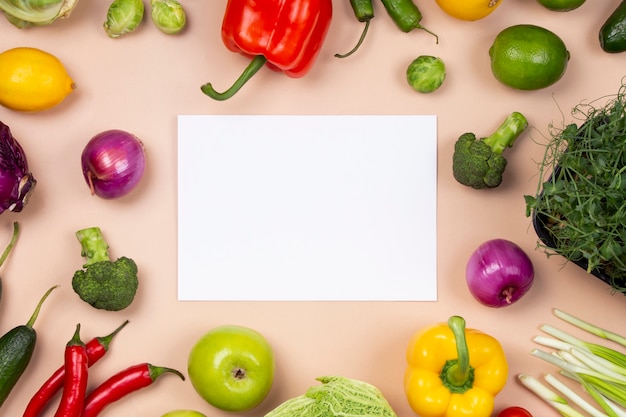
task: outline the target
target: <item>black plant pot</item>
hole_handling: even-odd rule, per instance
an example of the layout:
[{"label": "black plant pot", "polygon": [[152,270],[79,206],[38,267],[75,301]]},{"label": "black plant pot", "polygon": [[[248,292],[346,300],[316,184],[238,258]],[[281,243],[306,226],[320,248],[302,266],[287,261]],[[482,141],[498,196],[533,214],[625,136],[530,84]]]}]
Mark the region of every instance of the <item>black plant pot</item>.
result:
[{"label": "black plant pot", "polygon": [[[545,215],[544,217],[533,212],[532,219],[533,226],[540,240],[548,247],[554,250],[555,253],[559,253],[558,249],[546,225]],[[623,288],[626,287],[626,281],[622,279],[613,279],[602,271],[598,269],[594,269],[589,273],[612,287],[614,286]],[[586,271],[587,271],[588,263],[585,259],[571,260],[570,261]],[[626,295],[626,292],[621,292],[625,295]]]},{"label": "black plant pot", "polygon": [[[537,214],[533,212],[532,220],[534,228],[540,240],[548,247],[558,253],[558,250],[553,239],[546,226],[545,217]],[[612,281],[610,277],[599,270],[592,270],[590,273],[601,280],[610,285]],[[588,264],[586,260],[581,259],[579,260],[570,261],[587,271]]]},{"label": "black plant pot", "polygon": [[[533,210],[532,215],[532,221],[535,232],[543,244],[554,251],[555,253],[560,254],[559,250],[547,226],[548,222],[546,216],[537,213]],[[595,269],[588,272],[591,273],[590,274],[601,280],[610,286],[617,288],[626,288],[626,280],[622,279],[614,279],[600,269]],[[584,259],[569,260],[587,272],[588,266],[588,261]],[[555,176],[559,176],[561,169],[561,167],[557,164],[553,172],[548,180],[549,183]],[[626,292],[622,291],[625,296]]]}]

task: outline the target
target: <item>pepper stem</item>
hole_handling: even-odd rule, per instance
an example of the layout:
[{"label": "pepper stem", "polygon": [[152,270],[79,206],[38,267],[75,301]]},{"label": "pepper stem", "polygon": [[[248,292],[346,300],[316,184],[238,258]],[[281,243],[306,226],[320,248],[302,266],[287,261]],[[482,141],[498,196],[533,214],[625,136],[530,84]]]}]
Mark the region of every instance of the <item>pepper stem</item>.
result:
[{"label": "pepper stem", "polygon": [[19,225],[17,221],[13,223],[13,231],[11,239],[9,243],[2,254],[0,258],[0,266],[2,265],[9,255],[16,243],[19,235]]},{"label": "pepper stem", "polygon": [[105,336],[103,336],[97,337],[98,342],[102,345],[105,350],[109,350],[108,349],[113,339],[129,322],[129,320],[125,320],[121,325],[112,332]]},{"label": "pepper stem", "polygon": [[471,378],[472,370],[470,366],[469,352],[465,332],[465,320],[459,316],[451,316],[448,321],[448,325],[452,331],[456,341],[457,355],[457,359],[446,369],[446,379],[449,384],[456,387],[462,387],[466,385]]},{"label": "pepper stem", "polygon": [[264,66],[267,61],[266,57],[262,55],[257,55],[252,60],[240,76],[230,88],[223,92],[217,92],[210,83],[205,84],[201,86],[201,90],[203,93],[216,100],[223,101],[229,99],[241,89],[245,83],[249,80]]},{"label": "pepper stem", "polygon": [[167,367],[157,366],[147,363],[146,366],[147,366],[150,378],[153,382],[160,376],[166,373],[172,373],[180,377],[184,382],[185,378],[182,373],[175,369]]},{"label": "pepper stem", "polygon": [[349,52],[342,54],[337,53],[337,54],[333,55],[338,58],[344,58],[348,57],[357,51],[363,42],[367,34],[371,20],[372,19],[369,19],[365,21],[365,25],[362,33],[356,45]]},{"label": "pepper stem", "polygon": [[80,324],[79,322],[76,326],[75,331],[72,337],[68,343],[67,342],[67,346],[84,346],[84,344],[81,339],[80,334]]},{"label": "pepper stem", "polygon": [[40,311],[43,304],[46,299],[54,289],[58,287],[58,285],[56,285],[47,290],[47,291],[40,300],[30,318],[26,324],[26,327],[32,328],[38,316]]},{"label": "pepper stem", "polygon": [[420,25],[418,25],[417,28],[422,30],[426,32],[435,37],[436,43],[437,45],[438,43],[438,35],[435,33],[424,27]]}]

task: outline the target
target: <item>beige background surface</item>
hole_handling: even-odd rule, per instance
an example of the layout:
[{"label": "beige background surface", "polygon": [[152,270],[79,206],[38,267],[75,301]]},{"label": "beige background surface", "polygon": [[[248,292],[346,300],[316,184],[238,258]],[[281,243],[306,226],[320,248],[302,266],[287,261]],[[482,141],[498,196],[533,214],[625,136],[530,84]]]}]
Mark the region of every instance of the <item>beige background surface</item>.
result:
[{"label": "beige background surface", "polygon": [[[47,27],[19,30],[0,19],[0,51],[17,46],[36,46],[55,54],[64,62],[79,87],[60,107],[40,114],[19,114],[0,107],[0,120],[9,125],[25,149],[39,185],[27,207],[21,214],[4,213],[0,223],[1,236],[8,241],[12,222],[17,219],[23,227],[19,244],[2,271],[4,290],[0,310],[2,332],[26,322],[42,293],[54,284],[62,285],[49,297],[36,324],[39,338],[33,361],[0,413],[7,416],[20,416],[30,396],[61,362],[63,347],[80,320],[85,338],[106,334],[128,317],[132,323],[119,335],[108,357],[92,369],[92,385],[125,366],[145,361],[186,371],[187,355],[192,344],[207,330],[226,322],[249,326],[263,333],[273,345],[277,356],[276,382],[266,402],[248,415],[260,415],[315,383],[314,377],[332,373],[365,380],[381,388],[399,415],[412,415],[402,389],[405,347],[413,332],[456,313],[465,317],[469,326],[490,333],[502,342],[510,363],[509,383],[497,398],[497,408],[521,404],[537,415],[557,414],[517,383],[515,376],[522,371],[537,376],[555,369],[528,354],[542,322],[559,323],[550,313],[555,306],[626,334],[623,318],[626,299],[573,265],[535,251],[536,236],[525,214],[523,195],[535,192],[537,168],[549,123],[571,122],[569,111],[576,103],[616,92],[622,80],[626,55],[603,54],[598,44],[597,30],[620,0],[590,0],[578,10],[563,15],[543,9],[533,0],[507,0],[488,19],[465,23],[445,15],[432,0],[417,2],[424,15],[423,24],[440,35],[439,45],[425,32],[402,33],[394,27],[379,3],[367,41],[356,55],[341,61],[332,55],[350,49],[361,32],[347,1],[335,0],[333,22],[319,60],[307,77],[295,80],[268,70],[261,71],[237,96],[226,102],[214,102],[199,91],[200,84],[212,80],[217,88],[229,86],[249,61],[224,49],[219,36],[225,1],[183,0],[189,17],[188,30],[179,36],[165,36],[147,21],[133,34],[113,41],[101,30],[109,2],[83,0],[69,19]],[[438,251],[438,302],[428,303],[177,302],[176,294],[176,115],[181,114],[233,114],[436,114],[439,118]],[[532,92],[514,91],[499,84],[491,75],[487,50],[496,34],[508,25],[533,22],[561,35],[572,55],[565,78],[550,88]],[[94,310],[75,296],[69,284],[73,271],[83,263],[74,231],[98,224],[105,232],[113,256],[130,255],[139,263],[141,286],[135,303],[126,311],[111,313]],[[141,186],[129,197],[110,202],[91,197],[80,173],[79,156],[86,141],[96,133],[109,128],[127,129],[144,139],[150,164]],[[513,240],[526,250],[536,266],[536,283],[530,294],[507,309],[490,309],[475,302],[465,287],[464,270],[468,256],[482,241],[497,237]],[[451,175],[451,154],[455,139],[466,130],[487,136],[513,109],[525,113],[532,127],[507,154],[509,162],[502,187],[488,191],[476,191],[456,184]],[[205,404],[187,382],[165,377],[155,385],[105,410],[105,416],[158,416],[174,408],[194,408],[210,416],[226,415]],[[404,70],[411,60],[421,54],[439,55],[448,65],[448,78],[441,89],[430,95],[417,94],[405,83]]]}]

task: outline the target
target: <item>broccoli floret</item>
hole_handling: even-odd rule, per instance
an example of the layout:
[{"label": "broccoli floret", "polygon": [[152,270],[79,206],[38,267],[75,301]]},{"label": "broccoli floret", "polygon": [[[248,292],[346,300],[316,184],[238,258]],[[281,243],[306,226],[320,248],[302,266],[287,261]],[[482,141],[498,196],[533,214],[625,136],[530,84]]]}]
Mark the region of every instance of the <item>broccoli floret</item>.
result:
[{"label": "broccoli floret", "polygon": [[81,255],[87,259],[82,269],[75,271],[72,281],[72,287],[82,300],[96,308],[111,311],[119,311],[129,306],[134,299],[138,286],[137,265],[131,258],[121,257],[114,261],[109,258],[108,245],[102,235],[100,228],[92,227],[75,232],[82,247]]},{"label": "broccoli floret", "polygon": [[455,144],[453,159],[453,176],[461,184],[477,189],[498,187],[501,183],[504,171],[507,165],[507,161],[502,155],[504,149],[511,147],[528,125],[527,119],[520,112],[512,112],[491,136],[477,139],[474,133],[466,133],[460,136]]}]

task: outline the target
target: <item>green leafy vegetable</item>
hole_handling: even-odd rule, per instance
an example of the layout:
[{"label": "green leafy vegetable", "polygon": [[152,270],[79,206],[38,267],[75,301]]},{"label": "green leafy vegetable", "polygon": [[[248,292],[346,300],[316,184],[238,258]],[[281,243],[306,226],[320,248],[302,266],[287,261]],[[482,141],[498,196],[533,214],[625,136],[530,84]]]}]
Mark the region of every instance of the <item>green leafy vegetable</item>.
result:
[{"label": "green leafy vegetable", "polygon": [[76,236],[82,246],[81,254],[86,261],[82,269],[75,271],[72,280],[72,288],[81,299],[96,308],[111,311],[117,311],[127,308],[132,302],[138,289],[137,266],[133,259],[126,257],[120,257],[115,260],[111,259],[108,252],[109,247],[99,227],[90,227],[76,232]]},{"label": "green leafy vegetable", "polygon": [[539,219],[554,242],[554,247],[538,243],[548,255],[556,253],[571,261],[585,263],[589,272],[597,270],[608,276],[614,289],[626,293],[626,208],[624,202],[626,195],[626,85],[622,85],[617,94],[609,98],[602,107],[598,105],[598,100],[577,105],[572,111],[573,116],[583,121],[581,125],[571,124],[562,129],[551,128],[551,136],[540,164],[540,179],[535,196],[525,196],[528,217],[532,215]]},{"label": "green leafy vegetable", "polygon": [[446,69],[444,61],[441,58],[429,55],[420,55],[409,64],[406,71],[406,76],[408,84],[416,91],[422,93],[431,93],[438,89],[443,83],[446,77]]},{"label": "green leafy vegetable", "polygon": [[186,27],[186,14],[182,5],[176,0],[151,0],[151,19],[158,29],[167,34],[175,34],[180,32]]},{"label": "green leafy vegetable", "polygon": [[113,0],[109,7],[104,25],[104,29],[108,36],[112,38],[116,38],[135,30],[143,20],[145,7],[144,6],[143,0]]},{"label": "green leafy vegetable", "polygon": [[286,401],[264,416],[267,417],[283,417],[300,416],[304,417],[345,416],[380,417],[396,417],[395,413],[381,392],[377,388],[366,382],[339,376],[327,376],[316,378],[323,384],[309,388],[305,394]]},{"label": "green leafy vegetable", "polygon": [[455,143],[452,161],[452,169],[455,180],[461,184],[477,189],[498,187],[502,181],[504,172],[507,165],[507,160],[502,154],[506,148],[512,147],[517,138],[527,129],[528,122],[524,115],[518,112],[511,112],[494,133],[486,137],[479,138],[472,132],[463,133]]},{"label": "green leafy vegetable", "polygon": [[69,17],[74,8],[78,4],[78,0],[0,0],[0,9],[5,15],[8,21],[17,27],[22,28],[30,26],[39,26],[51,24],[57,19]]}]

